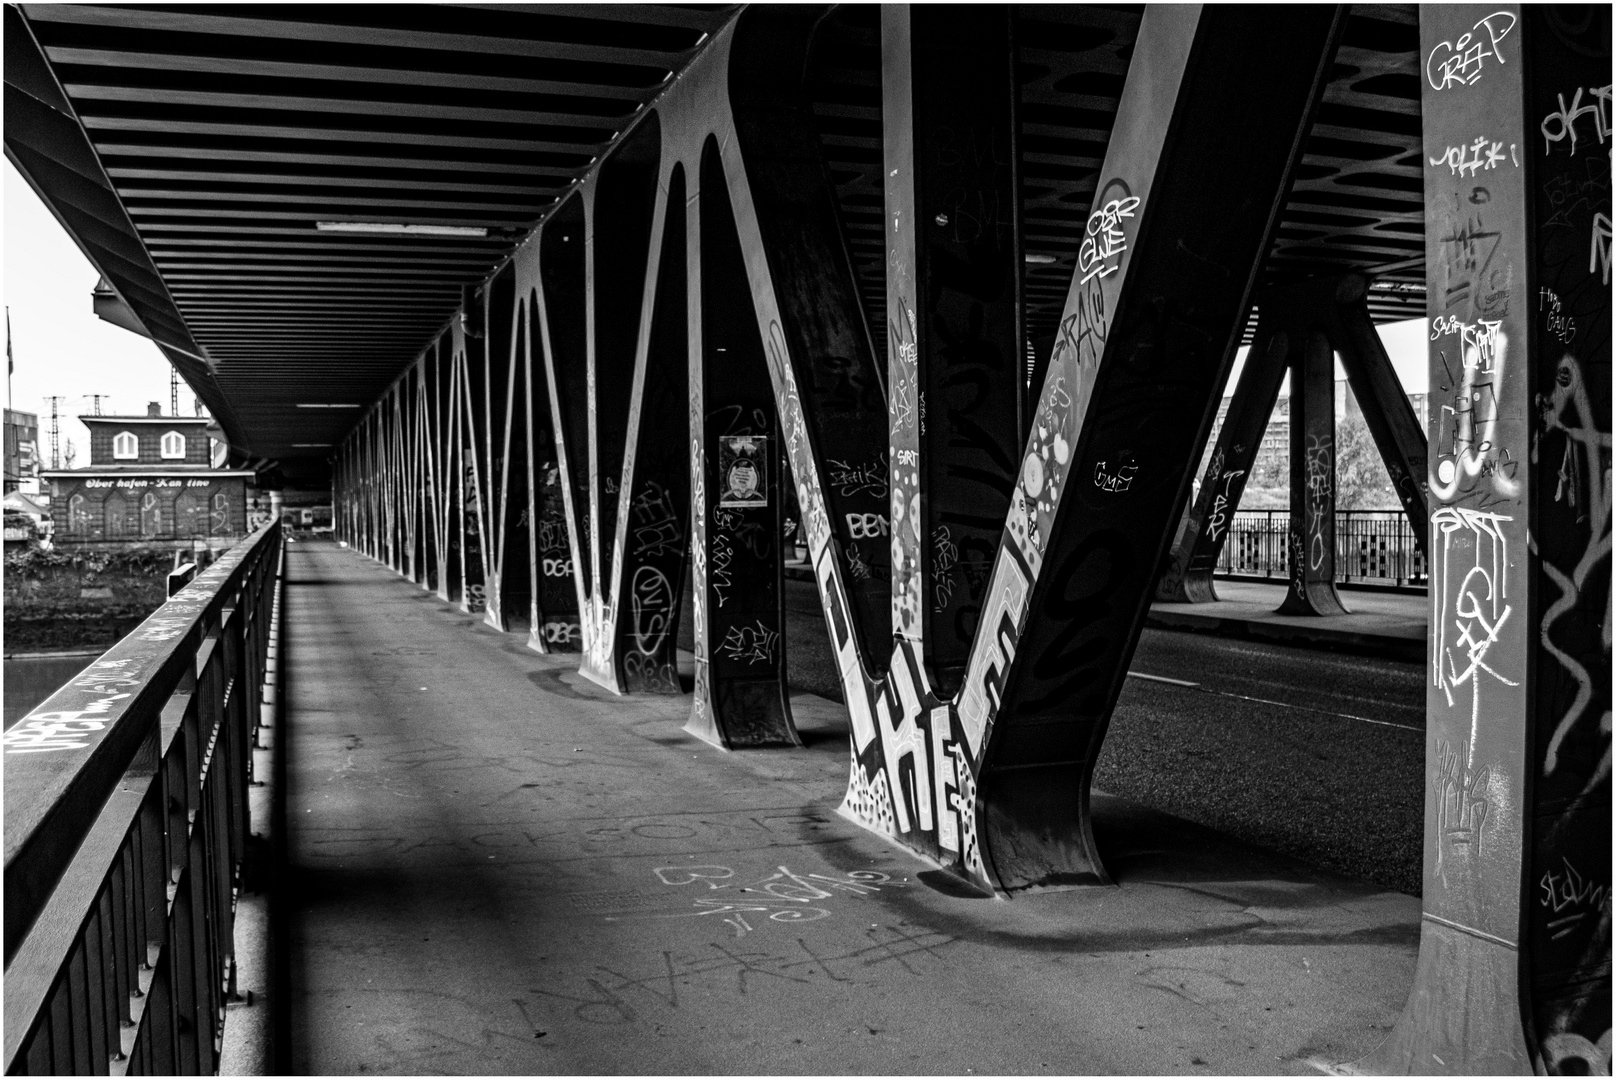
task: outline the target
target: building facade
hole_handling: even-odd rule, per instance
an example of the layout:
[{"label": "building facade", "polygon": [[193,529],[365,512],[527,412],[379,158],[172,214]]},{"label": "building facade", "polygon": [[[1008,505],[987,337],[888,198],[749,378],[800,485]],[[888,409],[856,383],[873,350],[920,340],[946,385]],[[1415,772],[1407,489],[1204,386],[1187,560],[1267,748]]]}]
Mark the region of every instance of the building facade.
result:
[{"label": "building facade", "polygon": [[84,469],[46,471],[52,492],[51,511],[56,545],[91,546],[136,542],[191,547],[201,541],[212,547],[227,543],[249,532],[249,503],[255,496],[252,471],[215,468],[219,448],[209,434],[210,419],[162,416],[155,404],[146,416],[80,416],[90,433],[90,464]]},{"label": "building facade", "polygon": [[38,446],[38,418],[36,414],[9,409],[4,409],[4,494],[22,490],[35,494],[39,493],[40,458]]}]

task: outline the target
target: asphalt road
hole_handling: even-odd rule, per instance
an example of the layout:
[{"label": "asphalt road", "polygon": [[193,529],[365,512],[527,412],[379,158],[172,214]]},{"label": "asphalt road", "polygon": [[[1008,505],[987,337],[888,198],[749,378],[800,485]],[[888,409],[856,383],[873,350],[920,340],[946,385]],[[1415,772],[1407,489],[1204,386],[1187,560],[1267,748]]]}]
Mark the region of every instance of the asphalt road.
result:
[{"label": "asphalt road", "polygon": [[[1148,628],[1143,634],[1097,764],[1094,785],[1101,790],[1220,830],[1242,841],[1418,896],[1422,862],[1424,687],[1421,665]],[[788,675],[793,686],[841,700],[814,585],[787,580]]]}]

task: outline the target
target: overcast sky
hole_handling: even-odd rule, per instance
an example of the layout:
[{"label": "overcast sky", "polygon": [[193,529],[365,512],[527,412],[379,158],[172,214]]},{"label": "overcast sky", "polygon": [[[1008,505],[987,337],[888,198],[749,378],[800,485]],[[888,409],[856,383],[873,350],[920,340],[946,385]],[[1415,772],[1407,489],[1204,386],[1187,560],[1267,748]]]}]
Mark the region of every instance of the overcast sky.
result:
[{"label": "overcast sky", "polygon": [[[168,413],[170,365],[152,342],[100,320],[92,313],[91,294],[99,275],[8,160],[4,170],[4,302],[9,310],[15,366],[7,407],[40,415],[40,455],[48,468],[49,395],[63,395],[61,428],[63,453],[70,438],[77,444],[77,468],[88,464],[88,435],[76,416],[93,411],[90,394],[104,394],[103,413],[144,415],[148,402],[157,401]],[[1423,320],[1383,325],[1379,331],[1407,393],[1425,393],[1427,378]],[[194,415],[194,398],[182,382],[179,399],[181,415]],[[1238,360],[1228,386],[1231,392],[1240,369]],[[1338,362],[1336,378],[1344,378]]]},{"label": "overcast sky", "polygon": [[[49,468],[49,395],[60,395],[62,450],[72,438],[77,448],[76,468],[88,465],[88,433],[76,416],[93,411],[90,394],[109,395],[102,401],[102,413],[144,415],[148,402],[157,401],[168,413],[170,364],[152,342],[100,320],[93,313],[90,296],[99,276],[96,271],[8,160],[4,168],[4,303],[9,311],[14,364],[7,407],[40,416],[40,454],[43,465]],[[193,394],[182,382],[179,407],[183,416],[194,413]]]}]

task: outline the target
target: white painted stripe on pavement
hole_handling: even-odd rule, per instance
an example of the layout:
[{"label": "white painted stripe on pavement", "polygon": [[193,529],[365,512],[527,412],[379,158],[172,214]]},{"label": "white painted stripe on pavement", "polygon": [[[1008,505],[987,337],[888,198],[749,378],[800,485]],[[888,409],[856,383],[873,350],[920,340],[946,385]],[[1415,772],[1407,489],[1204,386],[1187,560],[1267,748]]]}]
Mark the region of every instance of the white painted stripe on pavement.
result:
[{"label": "white painted stripe on pavement", "polygon": [[1126,675],[1133,677],[1152,681],[1193,688],[1200,687],[1200,683],[1159,676],[1151,675],[1131,670]]},{"label": "white painted stripe on pavement", "polygon": [[1300,705],[1248,696],[1220,690],[1207,690],[1207,692],[1233,698],[1281,707],[1313,712],[1319,714],[1358,721],[1381,726],[1385,726],[1424,734],[1424,728],[1382,720],[1347,714]]},{"label": "white painted stripe on pavement", "polygon": [[1206,693],[1285,708],[1307,711],[1322,715],[1346,719],[1423,734],[1425,728],[1383,720],[1319,709],[1307,706],[1250,696],[1204,686],[1199,683],[1146,674],[1130,670],[1127,674],[1132,677],[1201,690]]}]

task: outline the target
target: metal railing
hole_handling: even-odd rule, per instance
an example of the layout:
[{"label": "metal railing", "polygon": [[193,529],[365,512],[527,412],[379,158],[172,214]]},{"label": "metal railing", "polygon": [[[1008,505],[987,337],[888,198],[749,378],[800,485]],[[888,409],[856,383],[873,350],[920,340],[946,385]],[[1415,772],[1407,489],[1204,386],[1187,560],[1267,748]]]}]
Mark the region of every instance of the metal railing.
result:
[{"label": "metal railing", "polygon": [[247,834],[251,752],[263,697],[268,647],[279,617],[277,600],[282,548],[279,523],[270,523],[236,545],[131,633],[4,735],[5,1070],[25,1074],[211,1074],[217,1072],[226,1004],[234,991],[233,916]]},{"label": "metal railing", "polygon": [[[1427,582],[1427,563],[1405,515],[1400,511],[1336,511],[1336,580],[1346,583],[1422,586]],[[1288,577],[1289,510],[1236,511],[1215,570],[1215,574],[1284,579]]]}]

